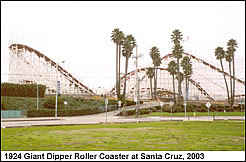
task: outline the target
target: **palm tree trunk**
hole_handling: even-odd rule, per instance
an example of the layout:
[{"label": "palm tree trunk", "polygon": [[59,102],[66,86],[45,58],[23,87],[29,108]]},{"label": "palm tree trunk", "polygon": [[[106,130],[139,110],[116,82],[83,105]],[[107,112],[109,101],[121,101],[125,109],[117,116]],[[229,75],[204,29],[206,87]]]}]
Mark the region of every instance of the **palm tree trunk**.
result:
[{"label": "palm tree trunk", "polygon": [[152,85],[152,78],[150,78],[150,84],[151,96],[152,101],[153,100],[153,96]]},{"label": "palm tree trunk", "polygon": [[233,96],[231,96],[232,100],[232,106],[234,103],[235,89],[235,70],[234,57],[234,52],[232,56],[233,70]]},{"label": "palm tree trunk", "polygon": [[119,70],[118,75],[119,76],[118,83],[118,87],[119,99],[121,94],[121,89],[120,85],[121,83],[120,70],[121,56],[121,44],[119,47],[119,67],[118,72]]},{"label": "palm tree trunk", "polygon": [[181,88],[180,75],[179,61],[179,58],[177,58],[177,62],[178,76],[178,103],[182,102],[181,101]]},{"label": "palm tree trunk", "polygon": [[[157,96],[157,77],[158,77],[157,73],[158,69],[157,68],[159,67],[156,67],[156,76],[155,89],[156,96]],[[154,98],[157,99],[156,97]]]},{"label": "palm tree trunk", "polygon": [[119,96],[118,95],[118,44],[116,44],[116,92],[117,100]]},{"label": "palm tree trunk", "polygon": [[126,84],[127,76],[128,62],[128,53],[126,57],[125,68],[125,76],[124,87],[123,96],[123,100],[125,100],[126,90]]},{"label": "palm tree trunk", "polygon": [[154,76],[154,99],[156,99],[156,66],[154,66],[154,73],[155,71]]},{"label": "palm tree trunk", "polygon": [[225,76],[224,71],[222,60],[221,58],[220,61],[220,62],[223,73],[224,78],[227,92],[228,100],[229,108],[230,106],[230,102],[229,91],[227,81]]},{"label": "palm tree trunk", "polygon": [[176,105],[176,100],[175,87],[175,82],[174,73],[173,76],[173,88],[174,98],[174,102]]},{"label": "palm tree trunk", "polygon": [[229,61],[229,68],[230,82],[230,89],[231,95],[230,102],[231,100],[230,105],[231,109],[233,106],[232,99],[233,95],[232,92],[233,94],[232,87],[232,83],[231,70],[231,61]]}]

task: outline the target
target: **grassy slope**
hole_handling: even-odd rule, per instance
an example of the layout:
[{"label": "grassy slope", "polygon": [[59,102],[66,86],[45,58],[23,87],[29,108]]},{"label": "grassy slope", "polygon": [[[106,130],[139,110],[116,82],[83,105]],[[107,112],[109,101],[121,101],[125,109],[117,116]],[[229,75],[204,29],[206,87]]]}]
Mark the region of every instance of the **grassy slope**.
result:
[{"label": "grassy slope", "polygon": [[12,150],[46,151],[50,150],[55,151],[64,151],[68,150],[73,151],[101,151],[99,150],[116,151],[123,150],[128,151],[132,150],[139,151],[152,151],[156,150],[163,151],[197,151],[202,150],[207,151],[211,150],[228,151],[245,151],[245,122],[220,121],[208,122],[201,121],[195,122],[188,121],[186,122],[163,122],[141,123],[114,124],[98,125],[65,126],[49,127],[12,128],[2,129],[1,140],[2,145],[1,149],[5,151]]},{"label": "grassy slope", "polygon": [[[37,98],[19,97],[12,97],[2,96],[1,98],[6,105],[9,111],[10,110],[24,110],[33,109],[37,109]],[[66,108],[76,109],[79,108],[83,108],[89,106],[102,106],[104,101],[100,100],[84,99],[81,97],[76,97],[78,98],[72,97],[64,97],[64,101],[65,99],[67,102]],[[39,109],[46,109],[43,105],[43,104],[46,100],[48,97],[46,98],[39,98]]]}]

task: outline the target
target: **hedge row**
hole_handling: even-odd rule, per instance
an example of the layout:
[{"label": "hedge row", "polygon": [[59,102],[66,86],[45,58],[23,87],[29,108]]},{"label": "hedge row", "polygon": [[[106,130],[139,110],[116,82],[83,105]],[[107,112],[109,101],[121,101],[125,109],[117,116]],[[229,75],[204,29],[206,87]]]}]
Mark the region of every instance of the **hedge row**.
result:
[{"label": "hedge row", "polygon": [[[57,115],[58,117],[73,116],[77,116],[88,115],[100,113],[105,112],[106,110],[104,106],[101,106],[97,108],[92,108],[74,109],[58,109],[57,111]],[[53,109],[40,109],[38,110],[27,110],[27,117],[54,117],[55,115],[55,110]],[[107,107],[107,111],[112,111],[116,110],[116,106],[112,105],[111,105]]]},{"label": "hedge row", "polygon": [[[37,84],[23,84],[5,83],[1,83],[1,96],[8,96],[25,97],[37,97]],[[39,97],[44,97],[45,92],[46,88],[46,86],[44,85],[40,85],[39,83],[38,88]]]},{"label": "hedge row", "polygon": [[[146,114],[150,114],[152,111],[153,113],[152,108],[143,108],[145,109],[140,109],[140,115]],[[118,115],[121,116],[125,113],[124,112],[128,113],[127,114],[127,116],[131,116],[136,114],[136,111],[134,110],[127,110],[127,111],[120,112]]]},{"label": "hedge row", "polygon": [[[240,106],[235,107],[231,108],[230,109],[227,105],[211,104],[209,111],[214,112],[223,112],[225,109],[227,112],[240,111],[241,111]],[[208,109],[205,104],[187,104],[186,109],[187,112],[207,112],[208,110]],[[184,105],[179,105],[177,104],[172,107],[172,112],[176,113],[177,112],[185,112],[185,108]],[[162,108],[162,111],[165,112],[171,112],[170,106],[166,105],[165,104]],[[155,106],[156,109],[160,111],[161,110],[161,106]]]},{"label": "hedge row", "polygon": [[[98,113],[100,112],[96,109],[92,109],[89,108],[85,109],[61,109],[57,111],[57,115],[58,117],[73,116],[78,116],[94,114]],[[41,109],[43,110],[28,110],[27,113],[27,117],[54,117],[55,115],[55,110],[45,109]]]}]

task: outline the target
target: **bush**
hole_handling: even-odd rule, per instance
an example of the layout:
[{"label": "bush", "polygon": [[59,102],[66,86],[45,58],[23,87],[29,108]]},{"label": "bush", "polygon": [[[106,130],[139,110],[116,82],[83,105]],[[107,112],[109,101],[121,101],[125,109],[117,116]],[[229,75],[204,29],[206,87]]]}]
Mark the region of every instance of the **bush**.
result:
[{"label": "bush", "polygon": [[[5,83],[1,83],[1,96],[8,96],[25,97],[37,97],[37,84],[23,84]],[[38,87],[39,97],[44,97],[45,91],[46,90],[46,86],[44,85],[39,85]]]},{"label": "bush", "polygon": [[224,108],[218,108],[217,110],[218,112],[222,112],[226,109]]},{"label": "bush", "polygon": [[1,110],[7,110],[7,108],[6,104],[3,100],[1,96]]},{"label": "bush", "polygon": [[[108,103],[108,105],[117,105],[117,103],[118,105],[117,100],[109,100]],[[105,105],[105,102],[104,103]]]},{"label": "bush", "polygon": [[[89,108],[85,109],[59,109],[57,112],[57,116],[61,117],[68,116],[75,116],[88,115],[98,113],[98,110],[96,109],[92,109]],[[55,115],[55,110],[46,109],[42,109],[40,110],[27,110],[27,117],[54,117]]]},{"label": "bush", "polygon": [[140,110],[140,115],[146,114],[150,114],[152,111],[151,110],[141,109]]},{"label": "bush", "polygon": [[125,106],[137,105],[136,104],[136,102],[129,100],[125,100]]},{"label": "bush", "polygon": [[187,104],[187,112],[192,112],[196,111],[196,106],[193,104]]},{"label": "bush", "polygon": [[156,110],[161,110],[161,106],[155,106]]},{"label": "bush", "polygon": [[[209,111],[217,111],[220,106],[216,104],[211,104],[211,107],[210,105]],[[223,107],[222,106],[222,108],[223,108]]]},{"label": "bush", "polygon": [[128,116],[135,115],[136,111],[134,110],[128,110],[127,112]]},{"label": "bush", "polygon": [[171,108],[169,107],[163,107],[162,110],[164,112],[171,112]]},{"label": "bush", "polygon": [[154,107],[149,108],[153,111],[151,112],[157,112],[157,109]]},{"label": "bush", "polygon": [[203,107],[201,108],[197,108],[197,112],[208,112],[208,109]]},{"label": "bush", "polygon": [[[47,98],[43,105],[45,108],[50,109],[55,109],[56,101],[56,97],[51,97]],[[58,97],[57,100],[57,109],[64,109],[65,105],[64,104],[64,98]]]}]

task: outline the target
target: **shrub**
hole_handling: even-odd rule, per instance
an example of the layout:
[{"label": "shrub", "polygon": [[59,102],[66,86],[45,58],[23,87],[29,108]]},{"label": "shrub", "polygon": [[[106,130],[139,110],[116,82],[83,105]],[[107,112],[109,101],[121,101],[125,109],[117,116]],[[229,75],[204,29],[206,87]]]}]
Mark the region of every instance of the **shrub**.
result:
[{"label": "shrub", "polygon": [[7,108],[6,104],[3,100],[1,96],[1,110],[7,110]]},{"label": "shrub", "polygon": [[224,108],[217,108],[218,113],[219,112],[222,112],[226,109]]},{"label": "shrub", "polygon": [[162,111],[165,112],[171,112],[171,108],[169,107],[163,107]]},{"label": "shrub", "polygon": [[134,110],[128,110],[127,112],[128,116],[135,115],[136,111]]},{"label": "shrub", "polygon": [[196,106],[193,104],[187,104],[187,112],[192,112],[196,111]]},{"label": "shrub", "polygon": [[[48,98],[47,98],[45,102],[43,104],[44,107],[48,109],[55,109],[56,99],[56,97],[50,97]],[[57,109],[64,109],[65,105],[64,107],[64,98],[58,97],[57,100]]]},{"label": "shrub", "polygon": [[[217,111],[218,109],[219,107],[220,109],[220,106],[215,104],[211,104],[210,108],[208,109],[211,111]],[[222,106],[222,108],[223,108],[223,107]]]},{"label": "shrub", "polygon": [[155,106],[156,110],[161,110],[161,106]]},{"label": "shrub", "polygon": [[[88,115],[98,113],[98,110],[96,109],[86,108],[88,109],[59,109],[57,112],[57,116],[75,116]],[[47,109],[42,109],[40,110],[27,110],[27,117],[54,117],[55,115],[55,110]]]},{"label": "shrub", "polygon": [[146,114],[150,114],[152,111],[151,110],[141,109],[140,111],[140,115]]},{"label": "shrub", "polygon": [[[1,83],[1,96],[8,96],[25,97],[37,97],[37,84],[23,84],[5,83]],[[44,97],[45,91],[46,90],[46,86],[44,85],[39,85],[38,87],[39,97]]]},{"label": "shrub", "polygon": [[[153,111],[151,112],[156,112],[158,110],[154,107],[149,108]],[[163,107],[162,108],[163,110]]]},{"label": "shrub", "polygon": [[125,102],[125,106],[137,105],[136,104],[136,102],[130,100],[126,100]]},{"label": "shrub", "polygon": [[[108,105],[117,105],[117,103],[118,105],[117,100],[109,100],[108,103]],[[104,103],[105,105],[105,102]]]},{"label": "shrub", "polygon": [[197,112],[207,112],[208,110],[209,109],[203,107],[201,108],[197,108]]}]

